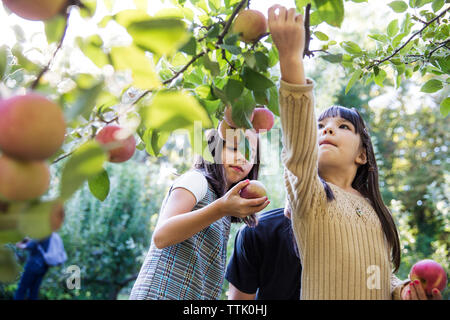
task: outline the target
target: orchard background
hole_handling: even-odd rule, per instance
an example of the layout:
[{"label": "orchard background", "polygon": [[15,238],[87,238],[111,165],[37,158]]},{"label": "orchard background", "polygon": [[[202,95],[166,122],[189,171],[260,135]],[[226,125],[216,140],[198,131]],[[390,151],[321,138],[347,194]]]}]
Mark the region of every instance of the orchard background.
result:
[{"label": "orchard background", "polygon": [[[216,127],[223,116],[225,105],[232,104],[234,121],[241,127],[251,127],[249,119],[255,105],[264,105],[278,117],[278,56],[268,33],[253,43],[244,43],[232,31],[232,23],[238,12],[247,8],[258,10],[267,15],[267,8],[276,3],[292,7],[305,14],[310,38],[305,52],[307,75],[315,81],[316,103],[319,110],[334,104],[357,108],[368,123],[378,158],[382,194],[399,227],[403,251],[399,277],[406,278],[412,265],[422,258],[432,258],[449,270],[450,196],[449,118],[450,46],[449,5],[442,0],[378,1],[311,0],[259,1],[219,0],[114,1],[70,0],[68,9],[46,21],[28,21],[0,6],[0,96],[5,99],[34,90],[57,103],[64,113],[67,129],[63,146],[47,160],[51,174],[50,188],[41,198],[28,201],[10,202],[0,198],[0,254],[0,299],[10,299],[16,288],[25,257],[13,244],[26,236],[44,237],[49,234],[49,203],[64,202],[65,219],[60,231],[69,259],[63,266],[50,268],[41,287],[41,297],[45,299],[126,299],[146,254],[162,200],[171,182],[191,167],[196,153],[207,157],[205,131]],[[271,209],[285,206],[280,154],[281,142],[281,125],[276,116],[274,129],[260,136],[264,145],[260,178],[268,188]],[[107,152],[94,138],[100,129],[111,124],[120,125],[125,133],[136,137],[137,149],[132,158],[122,163],[107,162]],[[81,271],[81,289],[68,289],[66,267],[77,265]],[[232,251],[235,231],[241,226],[234,224],[227,253]],[[444,299],[449,299],[448,287],[444,292]],[[227,282],[221,298],[226,298]]]}]

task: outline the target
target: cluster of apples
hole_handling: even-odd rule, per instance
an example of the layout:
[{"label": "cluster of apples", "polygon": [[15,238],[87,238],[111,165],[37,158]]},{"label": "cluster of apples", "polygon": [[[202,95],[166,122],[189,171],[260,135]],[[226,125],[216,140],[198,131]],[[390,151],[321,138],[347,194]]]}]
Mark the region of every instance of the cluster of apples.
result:
[{"label": "cluster of apples", "polygon": [[[44,97],[35,93],[16,96],[0,101],[0,201],[15,202],[32,200],[41,196],[47,191],[50,183],[50,173],[47,161],[62,145],[65,137],[66,126],[63,113],[58,105]],[[49,222],[52,230],[59,230],[64,218],[64,209],[61,201],[54,201]]]},{"label": "cluster of apples", "polygon": [[[252,130],[257,134],[271,130],[274,124],[274,114],[268,109],[263,106],[255,107],[250,118],[251,124],[252,122],[253,129],[246,129],[248,130]],[[239,132],[240,128],[236,125],[232,118],[232,107],[228,106],[225,110],[223,120],[219,122],[218,131],[220,136],[223,140],[228,141],[233,141],[233,143],[237,143],[239,139]]]},{"label": "cluster of apples", "polygon": [[62,145],[64,141],[66,126],[63,112],[57,104],[36,93],[28,93],[28,94],[11,97],[0,101],[0,149],[3,153],[0,157],[0,196],[9,201],[25,201],[40,197],[47,191],[50,181],[50,174],[48,165],[46,160],[52,156]]}]

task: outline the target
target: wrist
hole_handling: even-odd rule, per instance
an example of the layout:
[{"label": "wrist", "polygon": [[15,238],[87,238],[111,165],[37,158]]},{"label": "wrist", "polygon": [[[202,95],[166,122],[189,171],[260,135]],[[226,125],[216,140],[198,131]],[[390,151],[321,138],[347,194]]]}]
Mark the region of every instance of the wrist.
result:
[{"label": "wrist", "polygon": [[211,204],[213,207],[212,213],[216,215],[217,219],[219,219],[225,216],[226,214],[226,212],[223,199],[221,198],[219,198]]},{"label": "wrist", "polygon": [[285,56],[287,57],[280,57],[280,64],[281,78],[282,80],[292,84],[306,84],[306,79],[303,62],[303,57]]}]

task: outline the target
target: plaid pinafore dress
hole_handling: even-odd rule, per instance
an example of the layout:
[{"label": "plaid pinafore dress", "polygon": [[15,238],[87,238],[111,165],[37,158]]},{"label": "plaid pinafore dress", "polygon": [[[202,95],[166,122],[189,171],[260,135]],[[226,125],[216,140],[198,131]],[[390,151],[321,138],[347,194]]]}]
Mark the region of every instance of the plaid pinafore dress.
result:
[{"label": "plaid pinafore dress", "polygon": [[[216,221],[212,224],[183,242],[161,249],[157,248],[152,241],[150,248],[130,295],[130,300],[214,300],[220,298],[225,273],[227,244],[229,237],[231,221],[231,217],[227,216]],[[205,196],[192,210],[196,210],[214,202],[218,197],[208,182],[208,189]]]}]

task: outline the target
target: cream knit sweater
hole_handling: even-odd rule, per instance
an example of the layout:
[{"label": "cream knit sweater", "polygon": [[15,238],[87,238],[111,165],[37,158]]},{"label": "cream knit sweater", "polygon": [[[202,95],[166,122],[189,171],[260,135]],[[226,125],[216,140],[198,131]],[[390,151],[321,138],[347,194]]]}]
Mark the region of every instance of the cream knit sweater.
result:
[{"label": "cream knit sweater", "polygon": [[392,273],[390,258],[390,250],[377,215],[368,200],[348,192],[332,184],[329,184],[336,199],[328,203],[323,185],[318,176],[318,156],[317,123],[314,110],[313,93],[313,84],[309,79],[305,85],[296,85],[281,81],[280,88],[280,109],[283,134],[283,142],[282,159],[285,167],[284,176],[288,199],[292,209],[292,221],[302,263],[301,299],[399,299],[402,286],[406,283],[399,280]]}]

